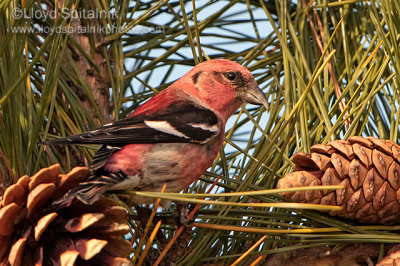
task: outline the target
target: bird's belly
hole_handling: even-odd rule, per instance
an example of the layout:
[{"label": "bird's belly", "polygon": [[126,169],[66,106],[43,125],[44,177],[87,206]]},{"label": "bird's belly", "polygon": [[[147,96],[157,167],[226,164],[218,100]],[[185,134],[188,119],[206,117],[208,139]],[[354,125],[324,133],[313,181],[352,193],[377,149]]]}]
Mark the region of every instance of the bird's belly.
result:
[{"label": "bird's belly", "polygon": [[127,178],[121,182],[118,183],[110,188],[110,190],[124,190],[136,187],[139,185],[140,181],[141,178],[140,178],[139,174],[135,174],[137,175],[127,175]]},{"label": "bird's belly", "polygon": [[[211,150],[206,149],[203,145],[187,143],[161,143],[149,146],[145,144],[133,144],[125,146],[121,153],[117,152],[115,153],[105,167],[106,171],[115,172],[121,171],[127,175],[127,179],[115,185],[111,190],[156,191],[160,191],[165,183],[167,192],[178,192],[188,187],[194,181],[202,175],[212,163],[218,153],[219,149],[218,145]],[[139,150],[142,156],[137,156]]]},{"label": "bird's belly", "polygon": [[153,151],[147,155],[146,162],[143,174],[144,174],[141,190],[160,191],[164,184],[166,184],[166,192],[178,192],[186,188],[203,174],[212,163],[219,151],[215,152],[215,156],[210,156],[202,145],[194,144],[157,144]]}]

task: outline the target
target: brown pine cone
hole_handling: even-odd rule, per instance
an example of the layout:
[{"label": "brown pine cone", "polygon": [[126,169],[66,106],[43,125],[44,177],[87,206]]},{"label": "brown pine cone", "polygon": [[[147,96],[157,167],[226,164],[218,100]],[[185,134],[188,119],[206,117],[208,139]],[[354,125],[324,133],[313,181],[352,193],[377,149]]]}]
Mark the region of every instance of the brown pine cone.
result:
[{"label": "brown pine cone", "polygon": [[295,167],[294,172],[288,174],[278,182],[277,188],[287,188],[305,186],[330,185],[340,185],[346,187],[335,191],[323,190],[306,191],[291,193],[282,193],[282,195],[296,202],[306,202],[342,206],[342,211],[331,211],[330,214],[359,221],[365,223],[375,223],[390,224],[400,221],[400,155],[400,146],[389,140],[382,140],[372,137],[365,138],[356,136],[348,138],[348,141],[336,140],[324,145],[317,144],[311,147],[311,155],[300,151],[293,156]]},{"label": "brown pine cone", "polygon": [[55,210],[50,204],[61,197],[70,189],[89,176],[89,170],[85,167],[76,167],[66,175],[60,174],[60,165],[56,164],[47,168],[42,169],[32,177],[24,176],[19,179],[17,183],[7,188],[0,204],[0,265],[114,265],[131,265],[130,261],[127,259],[132,249],[131,244],[122,237],[130,231],[129,226],[122,223],[127,211],[111,199],[103,198],[89,206],[77,201],[70,206]]},{"label": "brown pine cone", "polygon": [[396,245],[388,251],[386,255],[380,262],[375,265],[377,266],[389,266],[400,265],[400,245]]},{"label": "brown pine cone", "polygon": [[336,265],[349,266],[374,265],[373,262],[375,262],[379,255],[380,247],[381,247],[379,243],[358,243],[356,244],[348,244],[345,246],[321,246],[297,249],[295,249],[288,251],[284,251],[272,254],[268,257],[262,265],[267,266],[308,266],[312,265],[317,266],[332,266]]}]

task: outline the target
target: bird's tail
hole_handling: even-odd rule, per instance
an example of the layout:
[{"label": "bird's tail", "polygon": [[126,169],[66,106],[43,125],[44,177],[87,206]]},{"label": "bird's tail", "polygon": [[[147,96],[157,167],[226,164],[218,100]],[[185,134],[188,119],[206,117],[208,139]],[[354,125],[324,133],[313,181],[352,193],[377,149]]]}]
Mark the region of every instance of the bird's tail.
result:
[{"label": "bird's tail", "polygon": [[90,181],[88,182],[80,183],[79,185],[73,188],[64,196],[57,201],[53,202],[52,207],[57,209],[67,207],[71,205],[74,200],[78,200],[87,205],[91,205],[99,199],[111,186],[111,184],[106,184],[102,182],[96,182]]},{"label": "bird's tail", "polygon": [[70,206],[75,199],[76,199],[87,205],[91,205],[97,201],[105,192],[111,188],[116,184],[122,181],[128,177],[121,171],[116,173],[112,172],[108,172],[101,169],[99,169],[85,181],[73,188],[64,196],[52,204],[53,208],[57,209]]}]

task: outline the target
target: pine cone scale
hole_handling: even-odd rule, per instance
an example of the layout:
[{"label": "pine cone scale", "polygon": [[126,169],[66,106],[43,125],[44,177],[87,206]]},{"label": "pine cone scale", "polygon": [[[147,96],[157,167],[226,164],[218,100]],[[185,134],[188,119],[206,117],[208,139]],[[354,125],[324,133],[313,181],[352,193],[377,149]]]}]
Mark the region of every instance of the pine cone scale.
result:
[{"label": "pine cone scale", "polygon": [[14,230],[14,223],[10,223],[10,221],[14,221],[21,213],[23,209],[23,208],[15,203],[12,203],[0,209],[0,236],[8,236],[12,234]]},{"label": "pine cone scale", "polygon": [[346,176],[348,173],[348,171],[350,163],[346,158],[341,155],[337,153],[333,153],[335,154],[332,154],[331,161],[334,167],[340,178],[341,179],[343,180]]},{"label": "pine cone scale", "polygon": [[31,191],[37,186],[41,184],[48,183],[52,183],[56,185],[57,185],[60,179],[59,177],[60,171],[60,166],[58,163],[47,168],[44,168],[40,170],[33,176],[32,177],[29,183],[29,190],[31,190]]},{"label": "pine cone scale", "polygon": [[85,260],[89,260],[91,259],[96,255],[107,245],[107,241],[106,240],[96,239],[81,239],[76,242],[75,247],[81,257]]},{"label": "pine cone scale", "polygon": [[46,215],[39,220],[35,226],[34,231],[34,237],[37,242],[40,238],[42,234],[47,228],[54,219],[58,216],[56,212],[53,212]]},{"label": "pine cone scale", "polygon": [[[126,224],[122,224],[127,213],[125,209],[117,205],[115,201],[109,198],[103,198],[97,201],[92,205],[86,205],[78,201],[73,201],[69,207],[52,205],[71,188],[88,178],[89,172],[87,168],[79,167],[66,174],[59,174],[59,164],[41,170],[31,178],[27,176],[21,177],[16,184],[7,188],[0,206],[0,265],[65,265],[104,265],[108,262],[124,265],[132,265],[128,258],[133,249],[130,242],[121,238],[130,231],[130,227]],[[120,258],[119,254],[125,255]]]},{"label": "pine cone scale", "polygon": [[67,220],[66,221],[64,226],[61,226],[62,230],[64,230],[73,233],[82,231],[88,228],[98,221],[104,218],[105,216],[104,214],[100,213],[89,213],[82,215],[82,216]]},{"label": "pine cone scale", "polygon": [[79,252],[75,249],[73,240],[70,238],[61,238],[63,239],[58,239],[54,244],[54,248],[52,253],[50,257],[54,265],[71,266],[73,266],[79,255]]},{"label": "pine cone scale", "polygon": [[27,239],[26,238],[22,238],[18,240],[17,240],[11,248],[9,257],[11,258],[8,262],[12,265],[18,266],[22,265],[23,255],[24,252]]},{"label": "pine cone scale", "polygon": [[313,161],[318,167],[320,169],[323,171],[325,171],[330,165],[331,161],[329,157],[322,154],[320,154],[312,153],[311,159],[313,160]]},{"label": "pine cone scale", "polygon": [[114,254],[119,257],[123,258],[127,258],[130,254],[132,250],[132,246],[130,242],[124,241],[120,239],[114,238],[106,238],[108,237],[104,238],[108,241],[108,244],[104,247],[105,251],[109,252],[110,254]]},{"label": "pine cone scale", "polygon": [[372,167],[372,150],[366,147],[364,147],[357,143],[356,142],[353,146],[353,149],[355,153],[361,162],[369,169]]},{"label": "pine cone scale", "polygon": [[351,182],[352,187],[356,190],[360,188],[362,185],[366,175],[368,171],[366,167],[359,161],[355,159],[353,159],[350,164],[349,166],[349,170],[348,174]]},{"label": "pine cone scale", "polygon": [[13,202],[20,206],[23,206],[25,203],[25,197],[26,193],[25,188],[21,185],[17,183],[10,186],[10,189],[6,190],[3,196],[3,199],[1,203],[1,206],[5,206]]},{"label": "pine cone scale", "polygon": [[388,156],[381,152],[375,149],[374,151],[373,149],[372,160],[374,165],[377,170],[382,177],[387,178],[388,169],[389,167],[393,162],[393,158]]},{"label": "pine cone scale", "polygon": [[348,160],[352,160],[355,156],[355,155],[351,146],[347,142],[340,140],[336,140],[331,142],[327,145],[330,145],[333,149],[338,151],[345,156]]},{"label": "pine cone scale", "polygon": [[30,217],[37,212],[37,210],[43,206],[51,197],[53,194],[55,190],[55,185],[52,183],[45,183],[37,186],[33,189],[31,193],[29,193],[27,200],[27,208],[28,212],[27,216]]},{"label": "pine cone scale", "polygon": [[388,180],[391,186],[396,190],[398,190],[400,187],[399,177],[400,173],[400,166],[397,162],[393,162],[390,166],[388,172]]},{"label": "pine cone scale", "polygon": [[386,223],[400,222],[400,146],[391,141],[378,139],[373,137],[350,137],[347,141],[339,140],[333,141],[325,145],[318,144],[311,147],[311,155],[300,151],[292,157],[295,164],[294,171],[278,181],[278,188],[283,188],[316,185],[339,185],[345,188],[334,191],[323,190],[318,193],[314,192],[306,192],[282,193],[285,197],[298,202],[317,202],[324,204],[342,206],[343,210],[336,212],[330,212],[330,214],[352,219],[356,219],[362,222],[373,223]]},{"label": "pine cone scale", "polygon": [[106,237],[109,236],[118,235],[122,235],[126,234],[130,232],[130,229],[128,225],[124,225],[116,223],[114,223],[108,226],[104,226],[95,228],[90,228],[85,231],[87,232],[91,232],[91,231],[95,232],[99,232],[99,235]]}]

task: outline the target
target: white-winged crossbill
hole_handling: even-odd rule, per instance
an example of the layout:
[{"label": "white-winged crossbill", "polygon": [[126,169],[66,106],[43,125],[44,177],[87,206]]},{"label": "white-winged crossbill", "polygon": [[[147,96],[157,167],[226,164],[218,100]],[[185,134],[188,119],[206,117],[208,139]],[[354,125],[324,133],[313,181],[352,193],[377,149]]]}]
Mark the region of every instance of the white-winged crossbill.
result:
[{"label": "white-winged crossbill", "polygon": [[[165,183],[167,192],[178,192],[186,188],[203,174],[209,168],[216,157],[224,141],[225,124],[230,116],[239,108],[242,103],[262,104],[268,109],[267,100],[248,69],[232,61],[221,59],[213,59],[199,64],[181,78],[142,105],[126,118],[104,126],[89,132],[65,138],[50,140],[43,144],[50,145],[81,144],[103,144],[96,154],[91,165],[92,174],[88,180],[74,188],[68,193],[64,201],[71,200],[75,197],[87,204],[91,204],[108,190],[160,191]],[[142,198],[133,197],[129,200],[138,203],[150,203]]]}]

